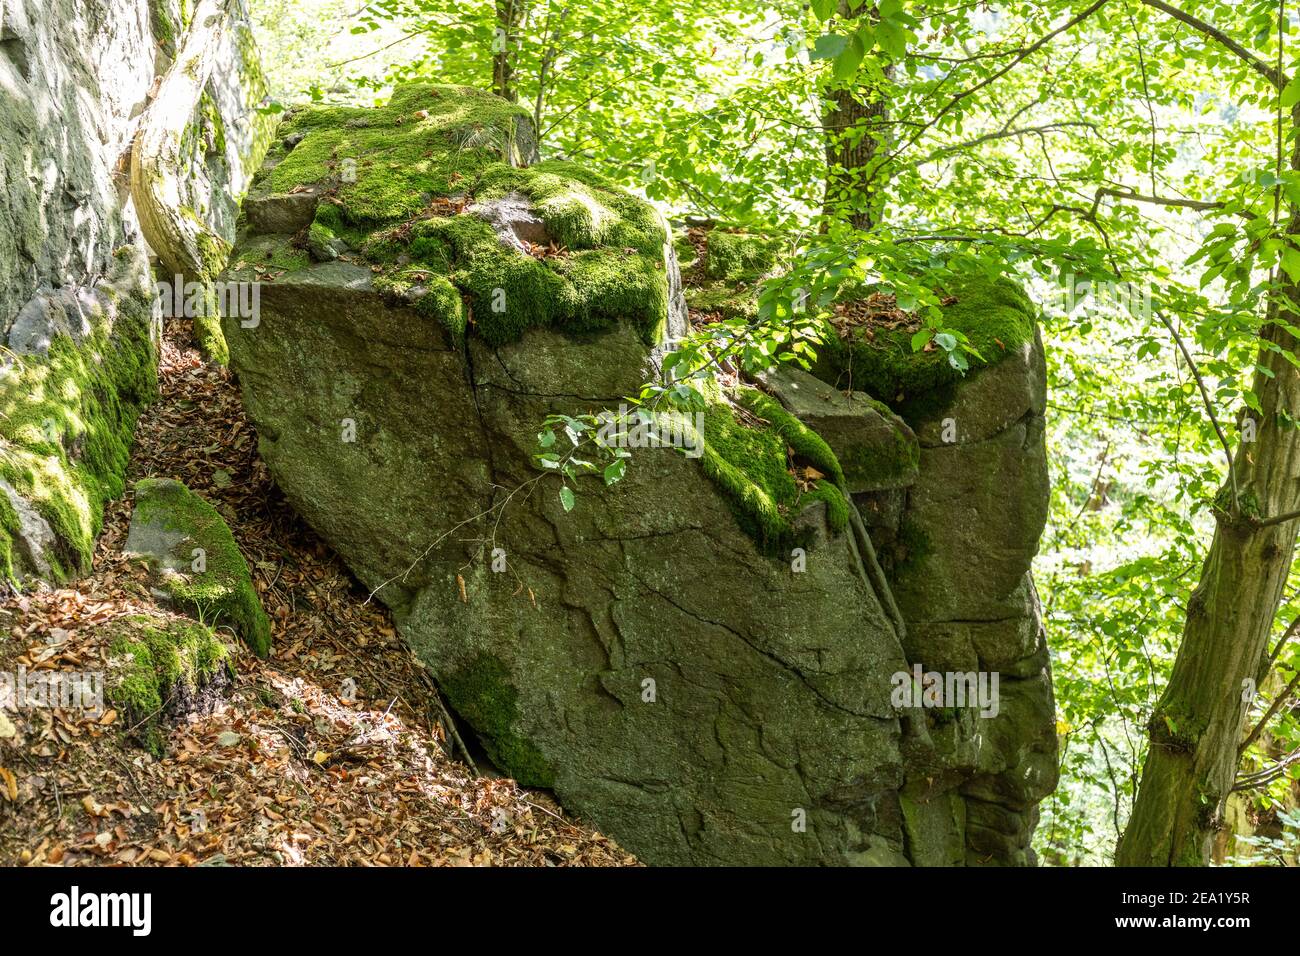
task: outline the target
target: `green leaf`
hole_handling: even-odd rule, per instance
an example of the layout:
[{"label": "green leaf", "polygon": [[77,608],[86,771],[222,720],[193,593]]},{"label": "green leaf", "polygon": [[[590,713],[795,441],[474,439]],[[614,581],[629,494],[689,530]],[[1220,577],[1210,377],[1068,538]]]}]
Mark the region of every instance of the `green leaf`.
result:
[{"label": "green leaf", "polygon": [[566,486],[562,486],[559,492],[559,498],[565,512],[570,512],[573,508],[575,504],[575,496],[572,490]]},{"label": "green leaf", "polygon": [[834,60],[832,69],[833,75],[836,79],[842,82],[852,79],[856,74],[864,57],[861,41],[855,36]]},{"label": "green leaf", "polygon": [[814,14],[818,19],[824,21],[830,19],[835,13],[837,6],[837,0],[811,0],[811,7]]},{"label": "green leaf", "polygon": [[1280,106],[1284,109],[1289,109],[1297,104],[1300,100],[1300,75],[1291,79],[1282,90],[1280,96]]},{"label": "green leaf", "polygon": [[627,461],[624,457],[611,463],[604,469],[603,476],[606,486],[610,486],[623,478],[626,470]]},{"label": "green leaf", "polygon": [[816,38],[813,49],[810,55],[810,60],[814,61],[826,59],[833,59],[841,54],[848,44],[850,38],[839,34],[826,34]]}]

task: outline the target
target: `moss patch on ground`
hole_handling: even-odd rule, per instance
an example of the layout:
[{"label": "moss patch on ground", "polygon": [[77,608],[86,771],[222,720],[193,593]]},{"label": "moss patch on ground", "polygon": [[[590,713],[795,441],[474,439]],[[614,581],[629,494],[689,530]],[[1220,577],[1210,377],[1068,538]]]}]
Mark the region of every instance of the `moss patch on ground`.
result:
[{"label": "moss patch on ground", "polygon": [[[256,654],[264,657],[269,653],[271,641],[270,625],[253,584],[248,567],[225,521],[211,505],[180,482],[166,479],[145,479],[135,484],[136,509],[131,525],[154,526],[186,536],[174,557],[183,563],[184,571],[164,571],[163,585],[177,605],[193,613],[211,626],[230,625]],[[201,549],[201,567],[195,567],[194,549]]]},{"label": "moss patch on ground", "polygon": [[[946,391],[960,381],[964,374],[950,364],[944,349],[916,352],[911,345],[912,329],[877,327],[855,327],[843,339],[830,330],[820,351],[817,374],[830,382],[851,381],[854,388],[867,392],[896,408]],[[995,363],[1034,337],[1036,310],[1021,288],[1010,279],[970,276],[952,280],[943,291],[955,300],[943,308],[945,326],[964,333],[981,358],[970,357],[971,372]]]},{"label": "moss patch on ground", "polygon": [[[115,302],[116,316],[111,325],[103,314],[92,316],[92,333],[80,343],[60,334],[53,341],[47,355],[14,356],[0,375],[0,476],[37,509],[58,538],[57,554],[48,555],[56,582],[89,571],[95,538],[101,528],[104,505],[124,492],[124,479],[135,423],[141,408],[157,397],[156,353],[150,339],[150,304],[141,296],[123,295]],[[13,544],[16,519],[7,503],[0,506],[0,574],[14,582]]]},{"label": "moss patch on ground", "polygon": [[[549,326],[577,334],[605,328],[619,320],[634,322],[649,345],[657,341],[667,314],[667,279],[662,262],[666,230],[656,209],[598,176],[567,162],[546,162],[519,168],[516,141],[530,120],[525,109],[473,88],[416,84],[400,87],[385,108],[310,107],[289,117],[253,194],[286,194],[306,186],[324,193],[301,247],[320,250],[339,239],[373,269],[375,285],[441,324],[457,341],[471,332],[496,345],[516,340],[529,328]],[[529,255],[502,242],[488,221],[464,210],[469,204],[494,201],[514,192],[527,197],[551,240],[551,247]],[[282,240],[282,256],[292,255]]]},{"label": "moss patch on ground", "polygon": [[[769,396],[752,388],[739,388],[734,394],[735,403],[763,421],[758,426],[741,419],[725,401],[712,402],[704,415],[702,467],[725,494],[742,528],[767,550],[778,552],[795,543],[793,523],[799,512],[817,500],[826,502],[828,523],[833,534],[842,532],[848,525],[848,504],[843,490],[844,472],[828,444]],[[791,461],[786,448],[793,452],[795,463],[813,467],[825,477],[814,481],[810,489],[802,490],[790,470]]]},{"label": "moss patch on ground", "polygon": [[162,721],[170,713],[182,708],[182,702],[191,701],[223,670],[229,673],[229,652],[209,627],[197,622],[172,619],[165,621],[144,616],[132,616],[111,625],[117,633],[109,646],[109,676],[105,691],[107,700],[122,713],[144,746],[157,756],[163,753]]},{"label": "moss patch on ground", "polygon": [[518,733],[516,726],[519,716],[516,691],[507,668],[500,660],[491,655],[480,653],[465,665],[440,681],[450,705],[476,729],[492,761],[525,786],[551,788],[554,784],[554,771],[536,746]]}]

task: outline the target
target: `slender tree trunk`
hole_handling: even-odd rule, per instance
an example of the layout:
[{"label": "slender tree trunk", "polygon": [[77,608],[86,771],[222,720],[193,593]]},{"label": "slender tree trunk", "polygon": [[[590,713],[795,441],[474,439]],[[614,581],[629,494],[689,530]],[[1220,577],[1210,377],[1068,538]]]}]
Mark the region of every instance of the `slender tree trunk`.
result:
[{"label": "slender tree trunk", "polygon": [[[881,89],[844,86],[826,90],[823,97],[823,120],[827,169],[823,205],[824,215],[829,219],[843,219],[860,229],[867,230],[879,222],[884,205],[882,184],[876,175],[877,157],[884,151],[884,137],[889,117],[889,104]],[[841,19],[851,19],[863,16],[876,17],[876,7],[864,4],[852,13],[842,1],[839,12]],[[885,78],[893,77],[893,65],[884,65]]]},{"label": "slender tree trunk", "polygon": [[496,35],[493,60],[493,91],[512,102],[518,101],[518,93],[515,87],[515,53],[518,41],[518,30],[523,18],[524,0],[496,0]]},{"label": "slender tree trunk", "polygon": [[[1234,468],[1242,506],[1240,514],[1230,507],[1232,483],[1220,493],[1216,531],[1197,586],[1189,602],[1183,638],[1169,682],[1150,722],[1150,745],[1134,810],[1117,850],[1116,864],[1128,866],[1205,865],[1239,764],[1238,751],[1253,683],[1263,676],[1268,640],[1292,562],[1297,535],[1297,519],[1259,527],[1271,515],[1287,515],[1300,507],[1300,432],[1291,421],[1300,400],[1300,372],[1282,355],[1266,346],[1259,348],[1258,364],[1269,371],[1256,373],[1253,386],[1264,410],[1255,442],[1239,444]],[[1295,301],[1300,290],[1289,284],[1271,306],[1270,317],[1282,316],[1290,325],[1300,322],[1287,300]],[[1276,322],[1264,325],[1261,340],[1294,352],[1300,344]],[[1300,212],[1294,212],[1286,231],[1290,242],[1300,236]],[[1300,150],[1292,158],[1293,168],[1300,168]]]},{"label": "slender tree trunk", "polygon": [[[868,229],[879,222],[884,205],[881,183],[875,180],[876,160],[882,149],[882,132],[889,117],[888,104],[878,91],[861,92],[848,89],[836,89],[827,92],[823,122],[827,140],[825,150],[827,169],[823,210],[826,217],[846,219],[859,229]],[[892,66],[884,68],[888,77],[892,73]]]}]

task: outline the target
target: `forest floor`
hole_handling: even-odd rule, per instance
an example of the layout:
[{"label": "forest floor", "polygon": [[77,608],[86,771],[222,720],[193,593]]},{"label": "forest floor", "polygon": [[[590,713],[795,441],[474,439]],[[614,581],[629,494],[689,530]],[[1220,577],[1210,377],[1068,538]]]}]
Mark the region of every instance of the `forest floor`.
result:
[{"label": "forest floor", "polygon": [[[237,675],[215,712],[169,724],[164,757],[157,759],[133,743],[121,715],[45,708],[0,711],[0,865],[636,865],[636,860],[599,832],[567,819],[549,795],[523,789],[510,780],[486,776],[448,755],[448,721],[430,677],[398,636],[387,614],[285,503],[256,453],[256,436],[244,415],[238,389],[224,369],[203,363],[184,324],[168,323],[160,370],[162,397],[139,420],[128,478],[167,477],[182,480],[222,512],[248,561],[274,630],[271,657],[260,661],[226,632]],[[72,587],[24,594],[0,605],[0,672],[106,669],[106,623],[130,614],[166,615],[152,599],[142,566],[121,553],[132,511],[130,491],[108,509],[90,575]]]}]

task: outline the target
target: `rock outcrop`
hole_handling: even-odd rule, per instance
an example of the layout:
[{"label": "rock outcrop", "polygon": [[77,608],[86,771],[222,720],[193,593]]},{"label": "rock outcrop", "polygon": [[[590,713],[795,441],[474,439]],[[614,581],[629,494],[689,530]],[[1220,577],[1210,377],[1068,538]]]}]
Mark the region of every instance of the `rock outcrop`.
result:
[{"label": "rock outcrop", "polygon": [[998,674],[998,712],[980,719],[974,709],[926,711],[926,729],[909,740],[905,757],[908,773],[902,797],[910,856],[918,863],[1029,863],[1037,803],[1055,788],[1057,776],[1055,713],[1047,645],[1030,568],[1046,518],[1049,494],[1044,437],[1046,375],[1042,345],[1029,300],[1006,280],[970,280],[954,286],[945,320],[968,337],[986,361],[962,377],[939,352],[912,354],[907,331],[835,342],[819,371],[826,380],[841,386],[848,380],[890,400],[916,437],[918,470],[911,479],[854,498],[869,527],[905,625],[904,649],[910,666],[925,672]]},{"label": "rock outcrop", "polygon": [[[262,282],[256,322],[227,318],[223,326],[263,458],[291,503],[392,610],[400,629],[498,766],[525,784],[553,788],[563,801],[651,863],[1020,863],[1053,748],[1050,687],[1026,573],[1043,517],[1032,505],[1006,528],[977,529],[1003,502],[976,496],[936,526],[933,504],[964,468],[1019,467],[1029,488],[1041,456],[1041,401],[954,449],[932,445],[926,420],[790,372],[712,400],[678,448],[637,448],[623,478],[605,488],[595,478],[576,481],[577,500],[559,495],[560,478],[537,467],[539,431],[548,414],[583,415],[616,406],[656,374],[657,344],[682,326],[679,277],[667,230],[651,208],[568,163],[525,165],[515,144],[531,140],[525,112],[473,90],[411,85],[380,110],[315,107],[291,117],[254,188],[227,279]],[[931,714],[895,704],[897,681],[914,663],[1012,667],[1024,688],[993,717],[960,706]],[[923,569],[912,576],[898,544],[907,526],[938,551],[971,547],[967,562],[997,563],[985,580],[942,578],[959,592],[928,600]],[[940,397],[957,408],[999,362]],[[938,657],[943,626],[971,653]],[[1032,392],[1034,369],[1006,367]],[[964,558],[929,558],[945,574]]]},{"label": "rock outcrop", "polygon": [[[61,580],[86,568],[105,502],[120,493],[135,416],[156,388],[155,283],[131,204],[126,173],[131,142],[155,81],[167,68],[184,25],[178,0],[12,0],[0,8],[0,346],[0,564],[0,587],[36,580]],[[249,176],[260,164],[273,118],[260,112],[266,95],[242,4],[235,2],[218,53],[221,67],[186,130],[186,207],[215,231],[233,240],[236,211]]]}]

